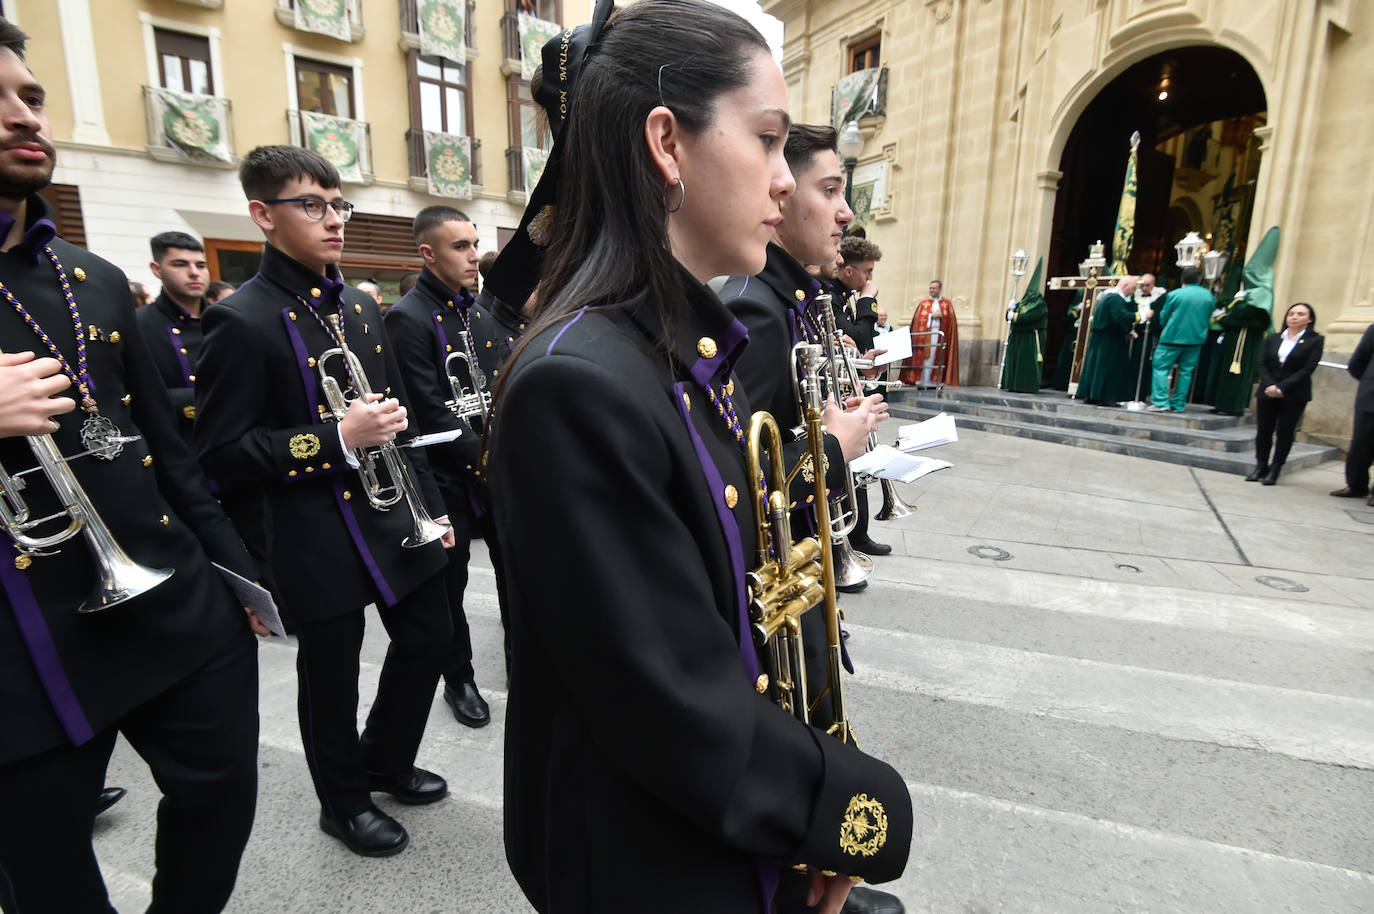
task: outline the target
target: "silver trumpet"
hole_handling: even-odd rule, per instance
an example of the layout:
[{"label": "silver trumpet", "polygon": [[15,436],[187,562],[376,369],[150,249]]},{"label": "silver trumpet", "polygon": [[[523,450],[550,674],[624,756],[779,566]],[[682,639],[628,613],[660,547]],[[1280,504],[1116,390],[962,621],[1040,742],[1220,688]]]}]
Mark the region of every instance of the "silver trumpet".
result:
[{"label": "silver trumpet", "polygon": [[[480,420],[484,428],[489,416],[491,404],[491,392],[486,390],[486,379],[479,365],[471,334],[466,330],[460,331],[461,349],[448,355],[445,361],[445,371],[454,397],[446,403],[447,408],[459,419],[468,422]],[[467,373],[467,384],[455,372],[454,362],[459,363]]]},{"label": "silver trumpet", "polygon": [[[116,541],[71,470],[68,459],[61,455],[51,435],[26,436],[26,440],[37,459],[37,466],[11,475],[0,465],[0,523],[19,548],[20,554],[15,560],[17,568],[27,568],[34,556],[52,555],[54,547],[82,533],[95,563],[96,580],[92,593],[78,608],[78,612],[87,613],[111,607],[146,593],[172,576],[174,570],[148,568],[133,561]],[[40,471],[44,474],[62,506],[61,510],[45,517],[32,518],[30,508],[21,493],[27,485],[22,477]],[[46,523],[66,518],[65,527],[47,535],[35,535],[28,532]],[[138,438],[134,436],[119,439],[121,444]]]},{"label": "silver trumpet", "polygon": [[[410,512],[413,523],[412,533],[401,542],[403,547],[416,548],[440,539],[452,529],[448,526],[438,523],[429,515],[411,479],[408,468],[393,440],[372,447],[352,449],[359,466],[358,471],[368,502],[376,509],[386,511],[404,499]],[[372,392],[361,364],[348,347],[343,334],[339,314],[325,316],[339,345],[322,353],[316,364],[330,412],[336,421],[342,421],[352,403],[360,397],[369,402]],[[328,370],[328,364],[332,358],[343,358],[355,388],[354,397],[348,397]],[[379,474],[379,469],[386,472],[386,482]]]},{"label": "silver trumpet", "polygon": [[[842,336],[835,324],[834,313],[828,304],[823,309],[828,341],[827,354],[832,358],[830,376],[840,385],[837,389],[846,395],[861,396],[863,380],[858,373],[860,369],[873,367],[871,361],[857,358],[857,351],[844,344]],[[891,480],[879,479],[883,499],[881,508],[874,517],[878,520],[885,521],[910,516],[916,510],[902,500]],[[879,444],[876,430],[869,434],[868,447],[870,451]],[[872,482],[871,476],[860,479],[860,484],[867,486]],[[897,381],[894,386],[901,386],[901,382]],[[850,505],[857,505],[856,501],[851,501]]]}]

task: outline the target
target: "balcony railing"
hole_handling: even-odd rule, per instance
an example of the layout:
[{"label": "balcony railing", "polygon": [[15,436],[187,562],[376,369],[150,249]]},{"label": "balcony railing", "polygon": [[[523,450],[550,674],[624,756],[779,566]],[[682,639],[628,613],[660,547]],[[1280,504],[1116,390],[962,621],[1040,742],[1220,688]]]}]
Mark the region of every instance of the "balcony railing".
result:
[{"label": "balcony railing", "polygon": [[[419,7],[422,0],[401,0],[399,5],[402,40],[407,47],[419,48]],[[464,27],[464,42],[470,56],[478,51],[474,21],[476,13],[476,0],[466,0],[466,13]]]},{"label": "balcony railing", "polygon": [[374,178],[371,154],[370,127],[368,122],[310,112],[289,109],[286,113],[291,143],[318,152],[339,170],[342,182],[371,184]]},{"label": "balcony railing", "polygon": [[148,152],[156,159],[230,168],[234,163],[231,103],[227,98],[186,93],[155,87],[143,86]]},{"label": "balcony railing", "polygon": [[[427,181],[428,171],[424,140],[424,130],[410,127],[405,134],[409,152],[410,174],[418,189]],[[472,186],[483,186],[481,158],[481,140],[477,138],[470,138],[471,147],[470,178]]]},{"label": "balcony railing", "polygon": [[[334,37],[353,42],[361,41],[365,34],[362,6],[362,0],[345,0],[345,8],[348,25],[348,37],[341,34]],[[310,0],[276,0],[276,19],[288,27],[296,27],[295,9],[298,2],[306,4],[305,10],[310,11]],[[319,29],[309,29],[310,32],[326,33]]]}]

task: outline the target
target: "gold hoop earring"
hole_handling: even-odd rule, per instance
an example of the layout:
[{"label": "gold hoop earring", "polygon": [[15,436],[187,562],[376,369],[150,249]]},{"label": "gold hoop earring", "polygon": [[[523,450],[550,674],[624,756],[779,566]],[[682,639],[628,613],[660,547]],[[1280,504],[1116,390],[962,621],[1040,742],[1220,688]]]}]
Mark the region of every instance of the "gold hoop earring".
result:
[{"label": "gold hoop earring", "polygon": [[676,185],[681,189],[681,196],[676,207],[668,208],[665,211],[670,214],[678,212],[682,207],[685,202],[686,186],[682,179],[679,177],[675,179]]}]

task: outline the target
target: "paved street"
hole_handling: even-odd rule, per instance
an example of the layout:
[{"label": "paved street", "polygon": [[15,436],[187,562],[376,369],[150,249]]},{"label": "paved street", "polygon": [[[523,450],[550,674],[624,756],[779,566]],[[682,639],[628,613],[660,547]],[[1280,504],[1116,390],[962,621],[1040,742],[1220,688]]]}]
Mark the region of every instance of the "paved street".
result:
[{"label": "paved street", "polygon": [[[895,544],[866,593],[842,599],[858,672],[848,692],[861,743],[904,773],[916,809],[916,834],[907,873],[891,887],[915,914],[1162,912],[1339,914],[1374,910],[1374,509],[1324,494],[1343,483],[1337,462],[1287,476],[1271,489],[1229,475],[994,434],[963,432],[961,442],[933,452],[955,465],[904,489],[918,513],[895,524],[873,523],[874,537]],[[296,729],[293,644],[262,645],[261,800],[230,912],[457,914],[530,911],[506,869],[501,841],[501,752],[505,704],[493,576],[477,543],[469,606],[480,685],[492,704],[493,724],[477,732],[460,727],[437,699],[419,762],[448,776],[454,796],[432,807],[407,808],[378,797],[411,830],[412,845],[396,859],[354,857],[316,828],[317,808]],[[152,824],[157,792],[139,759],[121,742],[107,779],[131,794],[96,824],[96,844],[117,908],[141,912],[152,873]],[[385,641],[374,615],[364,656],[364,695],[373,689]]]}]

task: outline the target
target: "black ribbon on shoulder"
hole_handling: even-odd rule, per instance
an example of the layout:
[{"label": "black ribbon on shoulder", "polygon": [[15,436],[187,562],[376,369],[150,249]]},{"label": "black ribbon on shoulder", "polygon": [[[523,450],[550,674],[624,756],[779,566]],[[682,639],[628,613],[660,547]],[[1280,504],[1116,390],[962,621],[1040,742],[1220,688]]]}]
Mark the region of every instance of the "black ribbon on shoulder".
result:
[{"label": "black ribbon on shoulder", "polygon": [[614,7],[614,0],[599,0],[589,23],[565,30],[544,45],[541,53],[542,65],[542,83],[536,98],[547,114],[555,142],[561,135],[568,116],[575,88],[583,62],[590,47],[600,35]]}]

